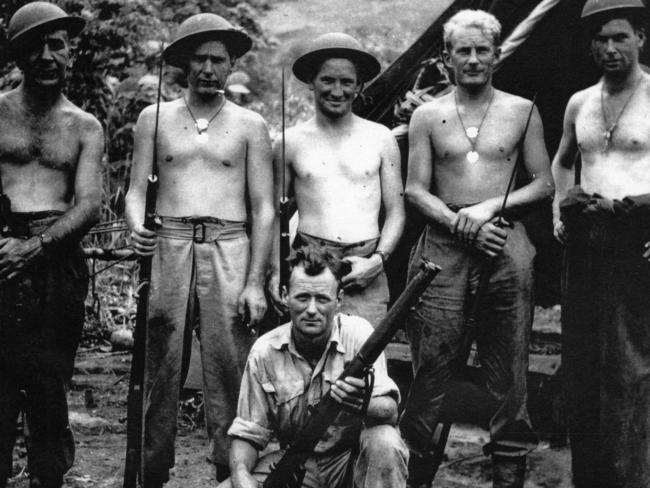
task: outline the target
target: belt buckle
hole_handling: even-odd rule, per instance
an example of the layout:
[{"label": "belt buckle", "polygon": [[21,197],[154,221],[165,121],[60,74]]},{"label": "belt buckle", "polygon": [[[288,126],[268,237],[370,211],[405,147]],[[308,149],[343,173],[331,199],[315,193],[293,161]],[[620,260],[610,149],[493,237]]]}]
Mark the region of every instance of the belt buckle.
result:
[{"label": "belt buckle", "polygon": [[206,240],[206,227],[204,222],[194,222],[193,225],[193,241],[196,243],[204,243]]}]

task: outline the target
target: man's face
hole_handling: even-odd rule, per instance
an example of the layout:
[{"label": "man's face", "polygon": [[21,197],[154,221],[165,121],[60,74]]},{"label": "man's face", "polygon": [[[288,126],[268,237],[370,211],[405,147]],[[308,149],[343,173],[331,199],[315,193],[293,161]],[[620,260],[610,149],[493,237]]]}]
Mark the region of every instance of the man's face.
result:
[{"label": "man's face", "polygon": [[629,72],[638,63],[639,53],[645,41],[645,33],[641,30],[636,31],[627,19],[612,19],[601,27],[599,31],[592,40],[591,47],[595,62],[605,74],[624,74]]},{"label": "man's face", "polygon": [[229,55],[225,45],[221,41],[211,40],[198,45],[190,57],[187,70],[187,78],[189,89],[202,98],[209,99],[216,97],[219,90],[223,90],[227,78],[235,61]]},{"label": "man's face", "polygon": [[474,27],[458,28],[451,36],[450,43],[444,53],[445,63],[454,73],[456,84],[470,88],[483,86],[490,82],[494,64],[498,59],[500,52],[491,37],[483,33],[481,29]]},{"label": "man's face", "polygon": [[316,109],[328,117],[333,118],[339,118],[351,112],[353,102],[361,88],[361,85],[358,80],[355,66],[350,60],[341,58],[333,58],[325,61],[321,66],[318,72],[310,84],[310,88],[313,90]]},{"label": "man's face", "polygon": [[60,30],[43,34],[30,41],[26,47],[25,51],[19,62],[26,81],[31,84],[39,85],[45,87],[58,87],[62,86],[65,80],[66,70],[70,62],[70,57],[68,36],[66,30]]},{"label": "man's face", "polygon": [[290,280],[290,285],[287,298],[287,303],[295,334],[301,338],[311,342],[316,342],[320,339],[328,338],[331,332],[333,324],[333,319],[336,313],[338,302],[338,282],[330,270],[326,268],[323,272],[314,276],[308,275],[302,266],[296,266],[292,272]]}]

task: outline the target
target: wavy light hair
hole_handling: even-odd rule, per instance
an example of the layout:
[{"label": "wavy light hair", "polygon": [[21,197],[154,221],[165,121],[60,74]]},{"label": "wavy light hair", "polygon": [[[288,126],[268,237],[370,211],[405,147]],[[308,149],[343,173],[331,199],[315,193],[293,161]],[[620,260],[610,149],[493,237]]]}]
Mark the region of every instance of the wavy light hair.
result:
[{"label": "wavy light hair", "polygon": [[449,19],[443,26],[443,38],[445,49],[450,49],[452,35],[458,30],[464,28],[477,28],[481,30],[483,34],[492,39],[495,47],[499,46],[502,26],[495,16],[487,12],[482,10],[465,9],[458,12]]}]

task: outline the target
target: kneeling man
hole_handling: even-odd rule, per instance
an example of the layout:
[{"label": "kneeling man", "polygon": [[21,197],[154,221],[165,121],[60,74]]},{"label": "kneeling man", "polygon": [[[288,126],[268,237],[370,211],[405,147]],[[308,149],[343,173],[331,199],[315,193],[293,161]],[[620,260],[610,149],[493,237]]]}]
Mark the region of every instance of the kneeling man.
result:
[{"label": "kneeling man", "polygon": [[303,487],[345,487],[347,469],[354,449],[359,451],[354,467],[354,486],[373,487],[404,487],[406,482],[408,452],[395,426],[399,393],[397,387],[387,375],[385,359],[382,354],[374,366],[375,381],[364,420],[361,416],[365,381],[355,378],[335,381],[373,331],[372,326],[360,317],[337,313],[341,293],[340,262],[324,252],[306,246],[297,251],[290,261],[293,267],[285,299],[292,321],[262,336],[254,345],[249,356],[240,392],[237,416],[228,433],[233,438],[230,456],[231,478],[220,487],[255,488],[269,475],[271,464],[280,460],[284,451],[277,450],[258,459],[259,452],[266,447],[272,436],[279,440],[281,448],[290,444],[307,420],[312,406],[316,405],[330,388],[335,399],[341,403],[342,411],[307,461]]}]

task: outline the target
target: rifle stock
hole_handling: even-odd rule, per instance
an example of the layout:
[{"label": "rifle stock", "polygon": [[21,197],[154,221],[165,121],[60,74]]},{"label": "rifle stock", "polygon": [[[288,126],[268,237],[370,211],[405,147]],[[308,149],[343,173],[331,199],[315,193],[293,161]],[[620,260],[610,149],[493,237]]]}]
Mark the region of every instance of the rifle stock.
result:
[{"label": "rifle stock", "polygon": [[3,236],[9,235],[13,229],[13,220],[11,208],[11,202],[7,194],[1,192],[0,197],[0,231]]},{"label": "rifle stock", "polygon": [[[264,482],[263,488],[300,488],[304,474],[304,464],[306,460],[312,453],[314,448],[341,410],[341,405],[335,401],[328,390],[317,406],[305,425],[296,436],[296,441],[292,444]],[[381,322],[362,346],[355,357],[337,379],[343,379],[350,376],[359,378],[363,377],[365,373],[374,363],[400,327],[404,316],[415,303],[440,270],[439,266],[427,261],[423,261],[420,271],[410,282]]]},{"label": "rifle stock", "polygon": [[[133,488],[144,485],[143,477],[144,398],[144,389],[148,310],[152,257],[145,256],[140,258],[139,281],[137,292],[138,299],[135,324],[134,339],[127,404],[127,447],[123,488]],[[158,177],[153,174],[148,177],[145,204],[145,210],[144,227],[150,230],[156,230],[156,204]]]},{"label": "rifle stock", "polygon": [[288,260],[290,252],[290,239],[289,222],[291,217],[290,212],[290,200],[285,196],[283,196],[280,201],[280,213],[279,217],[280,221],[280,288],[279,292],[282,293],[283,288],[288,286],[290,272]]}]

